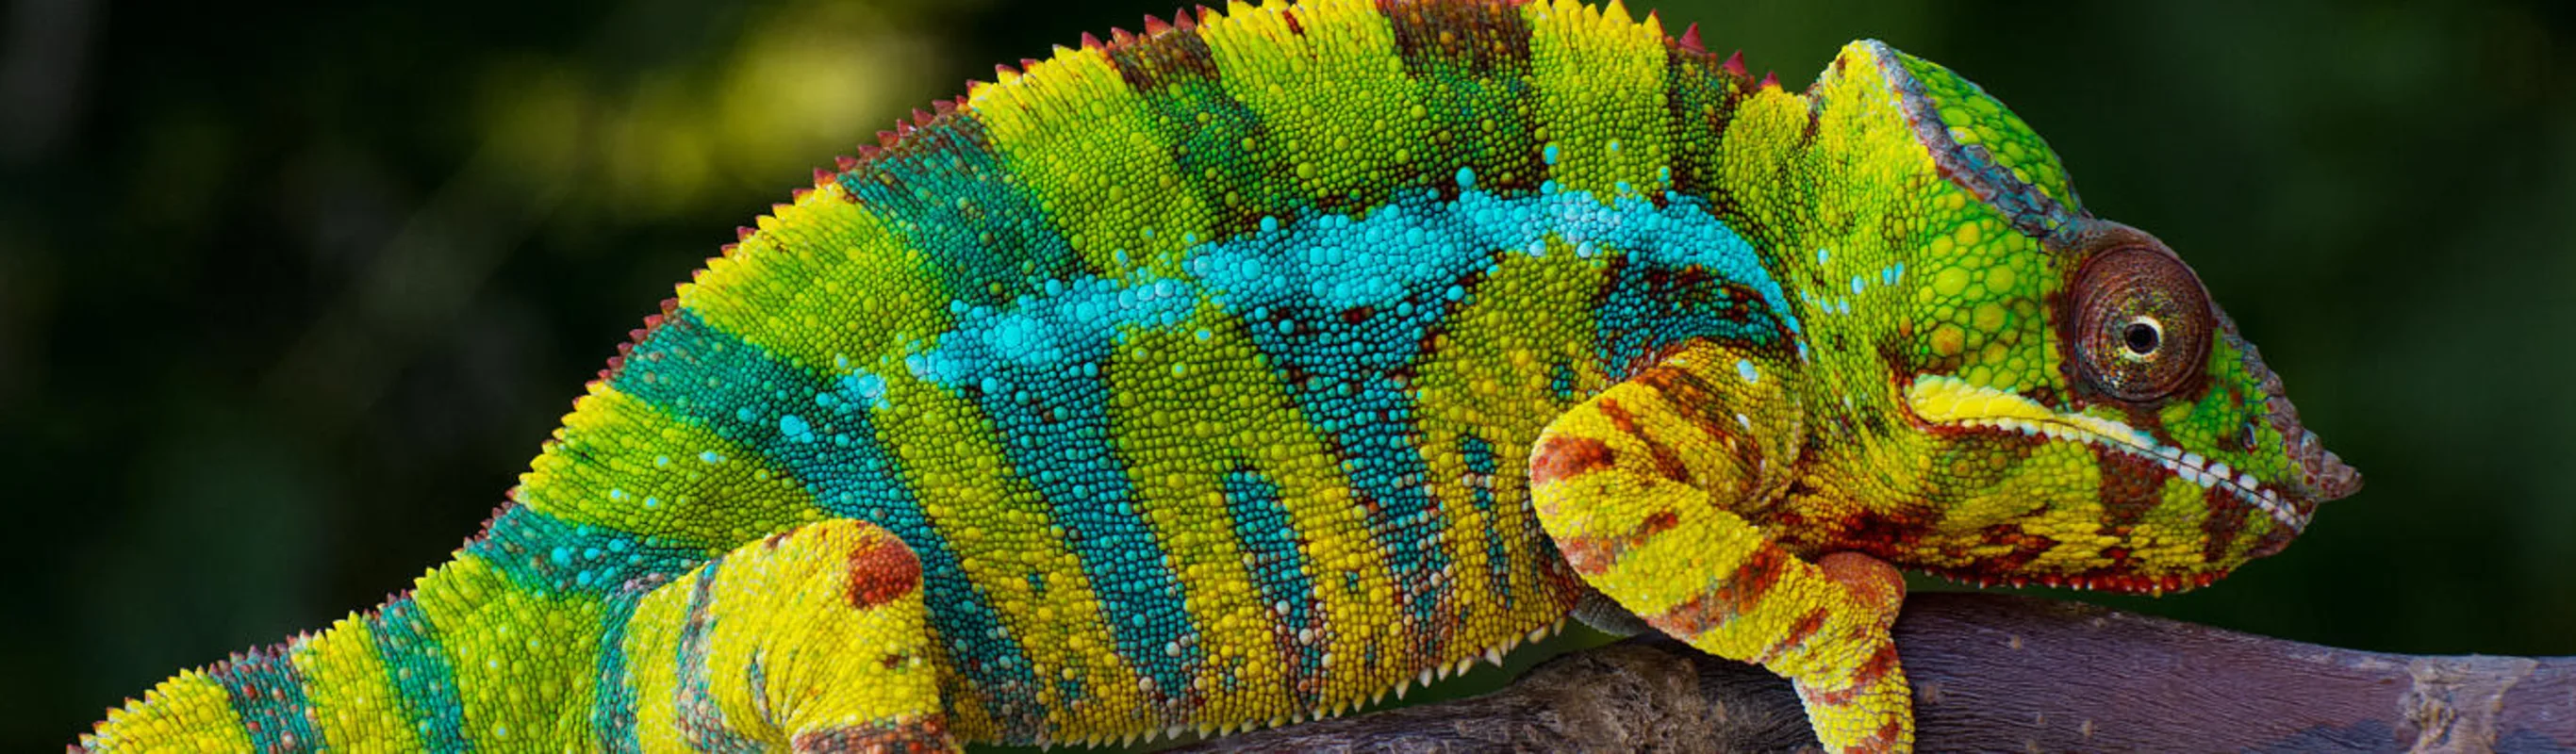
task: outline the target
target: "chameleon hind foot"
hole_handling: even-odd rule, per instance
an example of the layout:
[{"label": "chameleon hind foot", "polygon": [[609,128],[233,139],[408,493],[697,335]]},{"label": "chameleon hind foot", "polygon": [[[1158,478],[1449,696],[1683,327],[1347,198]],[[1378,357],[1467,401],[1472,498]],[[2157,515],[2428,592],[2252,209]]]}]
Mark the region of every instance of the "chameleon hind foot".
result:
[{"label": "chameleon hind foot", "polygon": [[623,638],[629,686],[637,703],[635,741],[644,750],[791,750],[799,752],[892,752],[957,750],[942,711],[915,554],[888,531],[863,521],[837,520],[808,524],[743,546],[643,595]]}]

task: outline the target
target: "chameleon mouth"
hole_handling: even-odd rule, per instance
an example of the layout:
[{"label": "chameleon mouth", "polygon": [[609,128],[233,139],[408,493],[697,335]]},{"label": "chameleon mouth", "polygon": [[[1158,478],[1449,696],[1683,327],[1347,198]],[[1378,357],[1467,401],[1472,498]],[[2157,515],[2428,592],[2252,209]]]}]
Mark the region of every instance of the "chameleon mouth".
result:
[{"label": "chameleon mouth", "polygon": [[2241,502],[2261,510],[2294,533],[2302,531],[2312,517],[2312,507],[2297,504],[2247,472],[2231,469],[2225,464],[2157,441],[2153,436],[2118,421],[2089,415],[2060,413],[2016,393],[1972,385],[1955,377],[1940,375],[1919,376],[1906,391],[1906,399],[1916,416],[1935,425],[2011,430],[2025,434],[2080,441],[2146,459],[2203,488],[2221,488]]}]

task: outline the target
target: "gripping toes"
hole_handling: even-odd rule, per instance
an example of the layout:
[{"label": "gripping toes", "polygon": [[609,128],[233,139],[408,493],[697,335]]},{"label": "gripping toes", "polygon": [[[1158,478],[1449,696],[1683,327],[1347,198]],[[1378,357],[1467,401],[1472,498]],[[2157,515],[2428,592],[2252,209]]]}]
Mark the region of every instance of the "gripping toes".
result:
[{"label": "gripping toes", "polygon": [[622,640],[627,669],[622,680],[635,699],[634,747],[645,751],[786,750],[805,752],[953,751],[939,699],[917,561],[911,551],[887,531],[862,521],[836,520],[806,525],[739,548],[655,589],[639,600]]},{"label": "gripping toes", "polygon": [[1905,751],[1911,743],[1910,695],[1889,634],[1905,590],[1896,569],[1864,554],[1833,553],[1809,563],[1746,517],[1774,501],[1800,441],[1795,407],[1750,363],[1721,349],[1688,349],[1566,413],[1542,433],[1531,457],[1532,502],[1545,529],[1581,579],[1654,628],[1714,655],[1758,664],[1794,681],[1822,745],[1835,752]]}]

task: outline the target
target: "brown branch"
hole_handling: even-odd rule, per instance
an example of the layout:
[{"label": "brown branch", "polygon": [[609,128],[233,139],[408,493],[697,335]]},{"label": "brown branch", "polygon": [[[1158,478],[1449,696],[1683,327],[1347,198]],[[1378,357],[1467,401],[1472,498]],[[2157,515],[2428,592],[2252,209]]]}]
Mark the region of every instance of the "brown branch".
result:
[{"label": "brown branch", "polygon": [[[2576,657],[2413,656],[2344,650],[2255,636],[2080,604],[2005,595],[1934,593],[1912,596],[1896,629],[1901,658],[1915,689],[1919,748],[1930,751],[2318,751],[2323,750],[2576,751]],[[1753,666],[1715,659],[1661,637],[1641,637],[1547,661],[1508,688],[1488,695],[1252,733],[1197,746],[1201,750],[1393,752],[1536,751],[1763,751],[1815,746],[1800,706],[1786,683]]]}]

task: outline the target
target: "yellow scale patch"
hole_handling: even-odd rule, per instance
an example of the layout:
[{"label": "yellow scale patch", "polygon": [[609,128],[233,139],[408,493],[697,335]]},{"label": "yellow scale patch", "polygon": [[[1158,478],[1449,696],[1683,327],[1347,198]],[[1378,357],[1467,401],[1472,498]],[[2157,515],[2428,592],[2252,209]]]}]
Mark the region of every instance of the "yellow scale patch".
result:
[{"label": "yellow scale patch", "polygon": [[969,106],[991,134],[996,150],[1092,269],[1105,270],[1115,280],[1143,270],[1170,276],[1178,273],[1183,253],[1193,241],[1209,241],[1214,215],[1195,192],[1179,189],[1185,179],[1154,131],[1149,109],[1099,48],[1059,49],[1053,60],[995,83],[973,86]]},{"label": "yellow scale patch", "polygon": [[1665,35],[1658,23],[1638,24],[1630,20],[1623,6],[1614,2],[1606,10],[1567,0],[1522,5],[1522,14],[1531,27],[1531,67],[1545,143],[1555,148],[1557,158],[1548,175],[1566,190],[1590,192],[1599,197],[1660,194],[1667,187],[1661,170],[1667,165],[1666,60]]},{"label": "yellow scale patch", "polygon": [[715,555],[747,541],[824,517],[798,479],[767,469],[761,459],[703,427],[688,424],[604,383],[593,383],[523,479],[517,498],[532,509],[575,524],[588,524],[654,538],[663,543],[700,547]]},{"label": "yellow scale patch", "polygon": [[880,367],[901,357],[905,344],[926,343],[950,326],[947,305],[950,298],[926,253],[910,247],[865,206],[853,203],[838,182],[826,182],[791,205],[783,205],[757,220],[758,231],[678,289],[679,303],[718,328],[806,370]]},{"label": "yellow scale patch", "polygon": [[229,695],[215,680],[198,670],[186,670],[156,686],[145,695],[141,704],[110,710],[98,736],[96,749],[103,751],[131,750],[220,751],[250,751],[252,743],[229,702]]},{"label": "yellow scale patch", "polygon": [[289,659],[305,680],[305,689],[318,730],[330,748],[349,751],[374,752],[416,751],[421,748],[374,642],[373,634],[365,621],[354,615],[338,621],[329,629],[293,645]]},{"label": "yellow scale patch", "polygon": [[551,748],[587,741],[590,732],[588,716],[597,676],[595,649],[602,617],[602,606],[588,599],[551,597],[518,590],[488,562],[474,555],[460,553],[457,559],[421,578],[415,589],[415,601],[436,630],[442,652],[455,673],[463,717],[461,728],[468,738],[490,749]]},{"label": "yellow scale patch", "polygon": [[[1507,642],[1522,629],[1559,617],[1567,606],[1545,600],[1552,588],[1535,568],[1540,554],[1521,549],[1529,542],[1507,536],[1509,564],[1492,564],[1485,532],[1537,532],[1527,504],[1527,452],[1546,423],[1566,409],[1551,384],[1553,365],[1564,364],[1571,371],[1574,395],[1588,395],[1608,381],[1592,352],[1594,321],[1589,299],[1601,284],[1602,263],[1577,258],[1561,239],[1549,238],[1546,256],[1509,255],[1479,287],[1479,295],[1446,320],[1448,330],[1432,345],[1444,357],[1424,363],[1416,384],[1430,488],[1449,526],[1443,537],[1453,569],[1452,588],[1463,632],[1453,644],[1463,652]],[[1493,451],[1494,478],[1480,482],[1489,485],[1494,515],[1479,511],[1462,445],[1468,435],[1482,439]],[[1522,601],[1516,614],[1510,614],[1484,574],[1510,564],[1508,587]]]},{"label": "yellow scale patch", "polygon": [[[1044,499],[1005,459],[1001,434],[971,400],[897,370],[885,375],[887,408],[873,413],[881,444],[895,454],[909,488],[915,490],[925,516],[959,556],[966,575],[1023,647],[1039,681],[1032,690],[1057,731],[1130,730],[1143,713],[1133,695],[1116,693],[1064,699],[1051,679],[1075,678],[1086,688],[1133,689],[1139,676],[1119,657],[1099,600]],[[995,731],[961,730],[967,737],[989,738]],[[1042,587],[1032,587],[1026,574],[1042,574]]]},{"label": "yellow scale patch", "polygon": [[1271,144],[1245,143],[1244,152],[1275,154],[1292,167],[1296,182],[1307,196],[1378,196],[1429,169],[1455,170],[1425,164],[1430,154],[1413,150],[1428,143],[1433,124],[1396,52],[1392,27],[1369,0],[1315,0],[1293,10],[1302,34],[1289,30],[1285,2],[1267,2],[1258,8],[1231,1],[1225,19],[1198,29],[1222,72],[1220,84],[1267,126]]},{"label": "yellow scale patch", "polygon": [[[1206,665],[1196,680],[1210,701],[1196,721],[1213,727],[1302,713],[1309,692],[1325,707],[1354,703],[1388,687],[1411,672],[1362,657],[1367,648],[1396,653],[1401,645],[1391,577],[1347,488],[1347,476],[1295,406],[1289,389],[1232,317],[1203,306],[1192,320],[1170,329],[1130,332],[1108,373],[1119,454],[1126,459],[1141,511],[1177,564]],[[1300,551],[1326,630],[1308,638],[1328,655],[1322,671],[1327,686],[1309,691],[1289,687],[1286,672],[1295,658],[1281,655],[1274,628],[1280,619],[1254,582],[1224,500],[1223,478],[1244,468],[1274,486],[1294,530],[1305,540]]]}]

